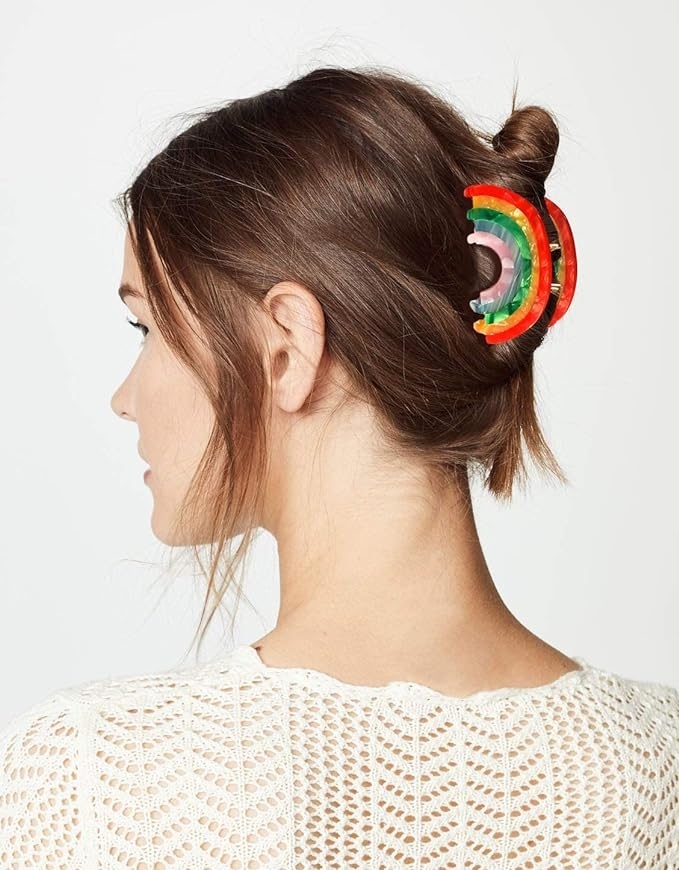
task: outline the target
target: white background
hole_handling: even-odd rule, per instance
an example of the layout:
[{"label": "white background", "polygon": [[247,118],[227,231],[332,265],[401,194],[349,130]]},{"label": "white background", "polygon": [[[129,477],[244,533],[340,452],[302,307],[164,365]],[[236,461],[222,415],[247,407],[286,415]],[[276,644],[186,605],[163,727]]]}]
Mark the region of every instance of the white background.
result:
[{"label": "white background", "polygon": [[[540,412],[546,436],[572,483],[563,489],[534,477],[528,494],[507,507],[474,490],[479,533],[500,592],[518,618],[555,647],[626,676],[679,686],[677,530],[676,300],[676,48],[669,3],[618,4],[519,2],[344,2],[337,10],[316,2],[226,4],[214,2],[23,3],[5,6],[0,35],[0,173],[2,550],[0,581],[0,724],[56,689],[91,680],[183,666],[202,604],[202,588],[191,575],[162,579],[163,546],[150,533],[151,492],[143,483],[135,426],[114,416],[109,400],[138,353],[139,334],[125,323],[126,310],[118,299],[124,229],[110,202],[175,131],[170,116],[283,84],[316,66],[378,64],[415,75],[453,100],[474,122],[494,132],[509,112],[515,78],[521,103],[542,103],[557,114],[562,144],[546,190],[571,219],[579,252],[579,281],[573,306],[536,354]],[[278,608],[276,542],[263,532],[250,564],[247,594],[257,610],[242,604],[235,637],[223,637],[217,620],[199,660],[251,641],[273,628]]]}]

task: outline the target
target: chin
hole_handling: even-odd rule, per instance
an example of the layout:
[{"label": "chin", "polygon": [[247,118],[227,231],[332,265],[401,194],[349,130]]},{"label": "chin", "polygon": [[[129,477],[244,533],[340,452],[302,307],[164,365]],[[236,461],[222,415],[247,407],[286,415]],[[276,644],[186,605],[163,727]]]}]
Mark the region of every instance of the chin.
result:
[{"label": "chin", "polygon": [[[176,547],[203,546],[215,543],[213,538],[206,527],[208,522],[200,523],[200,517],[197,527],[191,528],[178,528],[176,524],[176,514],[178,510],[178,506],[173,510],[169,510],[167,505],[163,505],[157,493],[154,497],[154,504],[151,519],[151,530],[156,539],[167,546]],[[230,539],[232,539],[247,532],[247,522],[239,521]]]},{"label": "chin", "polygon": [[155,511],[151,518],[151,530],[155,538],[160,542],[171,547],[183,547],[188,546],[194,543],[190,536],[180,534],[176,529],[172,529],[169,523],[165,522],[158,518]]},{"label": "chin", "polygon": [[172,518],[165,516],[155,508],[151,518],[151,529],[154,536],[157,540],[166,545],[172,547],[181,547],[198,546],[210,543],[208,536],[204,534],[197,534],[189,530],[177,528],[171,521]]}]

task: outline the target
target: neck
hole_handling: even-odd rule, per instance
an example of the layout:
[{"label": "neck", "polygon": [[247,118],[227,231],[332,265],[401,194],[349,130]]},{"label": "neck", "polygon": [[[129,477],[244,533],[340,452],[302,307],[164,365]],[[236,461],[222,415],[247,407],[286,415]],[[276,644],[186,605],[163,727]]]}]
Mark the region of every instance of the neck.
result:
[{"label": "neck", "polygon": [[528,633],[505,606],[493,581],[478,538],[468,487],[447,486],[440,491],[415,479],[410,471],[401,475],[390,466],[387,482],[366,475],[324,474],[324,496],[312,512],[303,504],[286,503],[285,519],[275,531],[278,547],[281,585],[279,619],[274,630],[259,642],[271,651],[274,643],[294,656],[312,645],[316,659],[330,669],[342,661],[345,673],[359,672],[363,662],[371,661],[380,673],[387,667],[400,674],[417,660],[428,673],[435,662],[457,662],[460,670],[493,666],[507,654],[507,644]]}]

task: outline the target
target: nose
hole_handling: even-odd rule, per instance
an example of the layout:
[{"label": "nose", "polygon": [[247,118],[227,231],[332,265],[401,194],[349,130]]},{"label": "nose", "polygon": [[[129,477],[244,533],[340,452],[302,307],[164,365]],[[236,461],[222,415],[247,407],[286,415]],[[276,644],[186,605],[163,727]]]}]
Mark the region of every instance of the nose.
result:
[{"label": "nose", "polygon": [[114,393],[111,399],[110,405],[114,413],[123,419],[135,421],[135,417],[127,410],[127,404],[124,397],[124,391],[125,381]]}]

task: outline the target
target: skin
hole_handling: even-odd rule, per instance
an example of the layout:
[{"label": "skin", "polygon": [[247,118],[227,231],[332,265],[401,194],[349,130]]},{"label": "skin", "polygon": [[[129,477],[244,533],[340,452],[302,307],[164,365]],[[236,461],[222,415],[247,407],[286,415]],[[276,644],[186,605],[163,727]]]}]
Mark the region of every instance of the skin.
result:
[{"label": "skin", "polygon": [[[153,496],[152,531],[159,540],[179,546],[189,542],[186,536],[169,538],[169,530],[176,508],[186,493],[193,473],[207,444],[214,417],[212,410],[199,384],[193,375],[173,353],[155,327],[145,298],[129,297],[124,300],[134,320],[149,328],[142,347],[129,373],[112,397],[111,406],[116,415],[136,423],[138,430],[138,452],[152,471],[147,482]],[[141,277],[128,233],[126,233],[122,282],[126,282],[143,294]]]},{"label": "skin", "polygon": [[[543,685],[580,666],[576,662],[535,635],[508,610],[493,581],[480,544],[468,488],[435,490],[424,468],[412,458],[396,457],[384,447],[371,407],[354,399],[340,407],[345,385],[341,370],[325,353],[325,319],[315,294],[295,282],[283,281],[269,289],[260,317],[273,402],[270,436],[271,454],[260,523],[277,539],[280,575],[280,610],[276,627],[254,644],[265,663],[276,667],[307,667],[328,673],[347,683],[378,686],[393,680],[415,681],[456,697],[498,687]],[[149,327],[149,334],[130,372],[111,400],[114,413],[138,425],[140,451],[153,471],[148,482],[153,496],[152,530],[162,542],[178,544],[167,536],[171,521],[206,445],[214,415],[195,377],[174,356],[155,329],[145,300],[130,297],[125,301],[134,317]],[[141,278],[130,241],[126,235],[122,280],[142,291]],[[306,402],[313,387],[317,406],[311,414]]]}]

